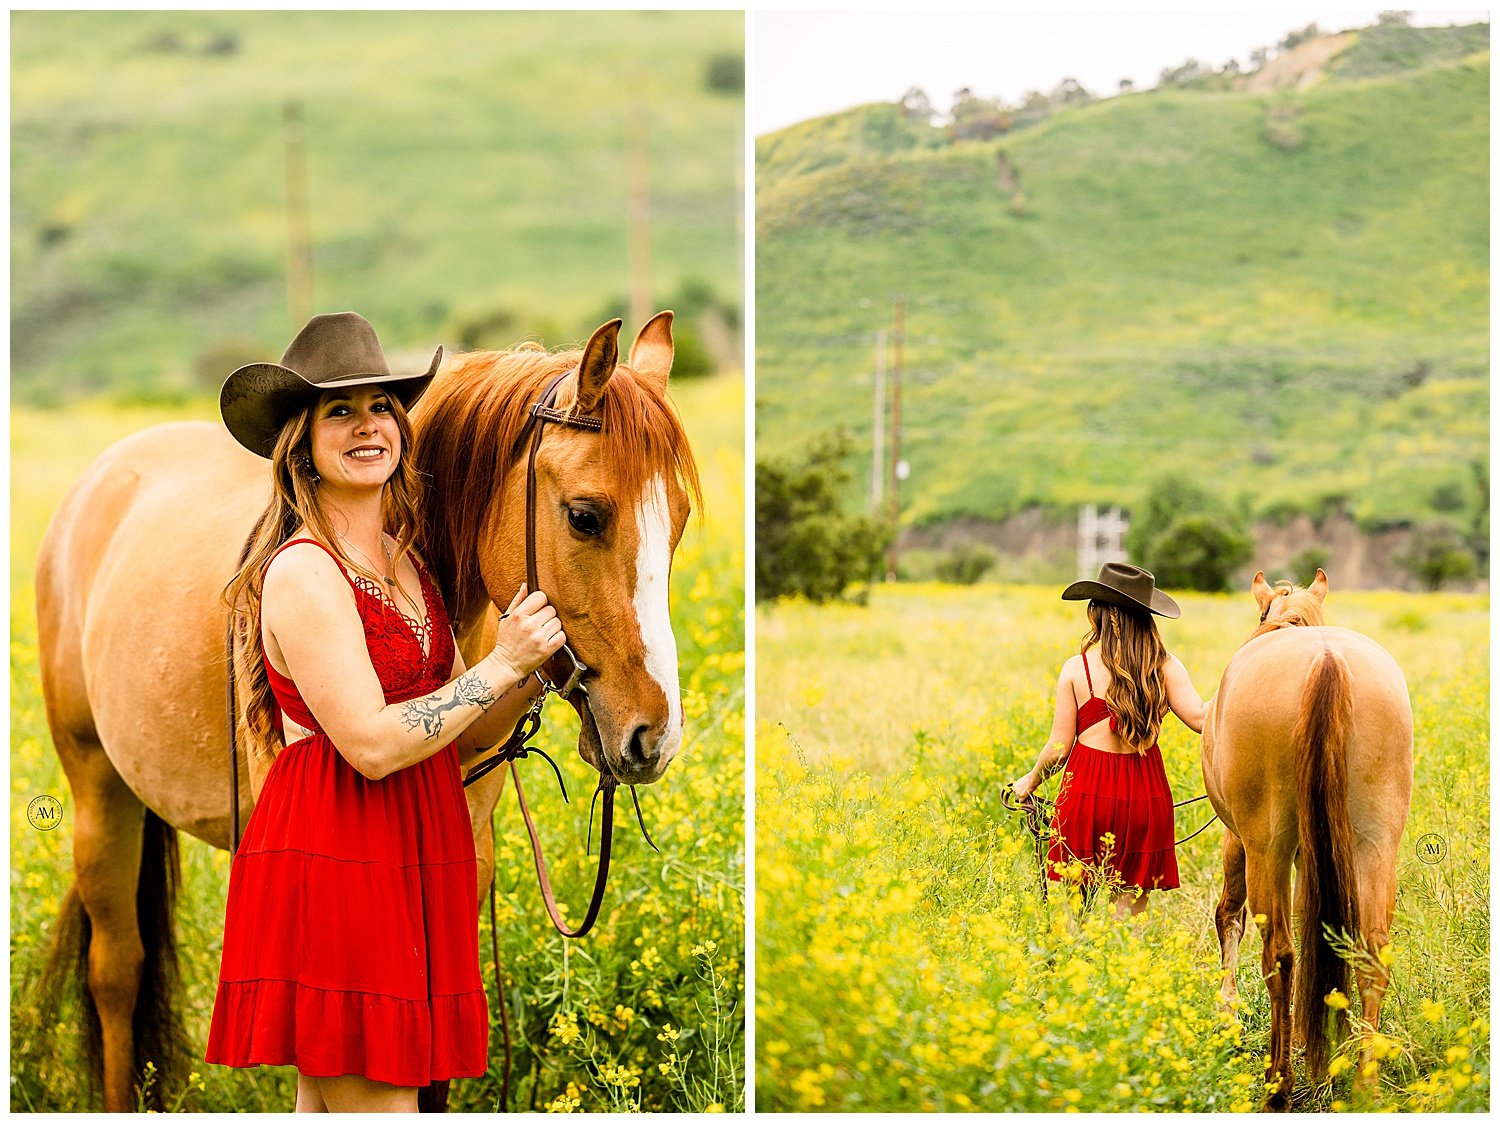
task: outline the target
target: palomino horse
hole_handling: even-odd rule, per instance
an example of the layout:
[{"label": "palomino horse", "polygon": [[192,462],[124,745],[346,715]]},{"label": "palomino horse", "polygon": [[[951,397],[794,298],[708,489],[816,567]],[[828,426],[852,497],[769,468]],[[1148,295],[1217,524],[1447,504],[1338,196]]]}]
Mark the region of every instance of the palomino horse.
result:
[{"label": "palomino horse", "polygon": [[[1387,944],[1395,905],[1397,851],[1409,808],[1413,769],[1413,722],[1405,679],[1391,655],[1367,636],[1322,623],[1327,577],[1320,568],[1311,589],[1282,583],[1273,589],[1258,572],[1251,588],[1261,611],[1261,625],[1230,660],[1205,719],[1201,762],[1209,800],[1228,829],[1224,842],[1224,889],[1215,915],[1223,966],[1222,1000],[1232,1009],[1237,995],[1235,975],[1246,915],[1255,915],[1263,936],[1262,962],[1272,1012],[1268,1108],[1282,1111],[1290,1106],[1292,1017],[1314,1075],[1325,1072],[1329,1045],[1326,996],[1336,988],[1347,994],[1348,965],[1323,932],[1348,932],[1358,946],[1353,959],[1365,1025],[1373,1032],[1390,976],[1379,955]],[[1292,938],[1292,867],[1295,862],[1301,932],[1295,974]],[[1361,1066],[1369,1059],[1367,1039]]]},{"label": "palomino horse", "polygon": [[[269,494],[267,463],[242,449],[218,423],[178,423],[145,430],[106,450],[59,506],[42,544],[36,576],[42,683],[52,736],[73,793],[75,883],[61,912],[51,974],[85,973],[86,1049],[109,1110],[130,1110],[145,1061],[161,1070],[182,1050],[168,992],[174,975],[171,909],[177,876],[176,829],[225,849],[231,845],[223,591]],[[658,780],[682,742],[682,711],[667,597],[669,567],[698,485],[691,450],[665,394],[673,353],[670,312],[663,312],[641,329],[626,364],[618,364],[618,319],[598,329],[582,351],[549,353],[539,348],[461,355],[449,360],[414,413],[417,464],[426,473],[423,549],[445,592],[464,655],[471,664],[493,644],[494,602],[506,604],[525,576],[525,462],[516,446],[534,400],[562,374],[556,406],[603,419],[600,432],[550,425],[536,457],[538,579],[564,620],[571,646],[590,669],[587,696],[573,695],[581,715],[580,754],[625,784]],[[494,868],[489,819],[502,787],[503,769],[467,789],[483,891]],[[269,761],[245,763],[241,754],[240,814],[247,817]]]}]

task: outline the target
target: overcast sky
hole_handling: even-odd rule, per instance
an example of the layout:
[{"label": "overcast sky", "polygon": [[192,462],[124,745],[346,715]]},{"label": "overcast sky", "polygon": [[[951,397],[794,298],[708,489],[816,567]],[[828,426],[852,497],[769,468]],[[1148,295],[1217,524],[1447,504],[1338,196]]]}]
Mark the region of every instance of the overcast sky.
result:
[{"label": "overcast sky", "polygon": [[[1243,65],[1256,47],[1272,47],[1289,32],[1315,22],[1325,32],[1373,24],[1379,10],[1306,9],[1253,12],[903,12],[885,11],[753,12],[755,82],[751,124],[757,135],[860,104],[897,100],[913,85],[925,90],[936,110],[946,110],[959,87],[1015,105],[1028,90],[1051,91],[1063,78],[1076,78],[1095,95],[1115,94],[1122,78],[1130,78],[1139,90],[1154,87],[1162,69],[1194,58],[1218,68],[1233,57]],[[1423,26],[1485,21],[1484,11],[1416,11],[1412,22]]]}]

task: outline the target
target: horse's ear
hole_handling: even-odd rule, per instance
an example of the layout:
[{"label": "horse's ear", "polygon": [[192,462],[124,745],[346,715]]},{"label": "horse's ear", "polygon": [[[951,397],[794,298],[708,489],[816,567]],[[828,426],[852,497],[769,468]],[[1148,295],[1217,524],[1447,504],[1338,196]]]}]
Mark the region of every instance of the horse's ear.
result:
[{"label": "horse's ear", "polygon": [[603,395],[604,388],[618,363],[618,334],[623,322],[618,317],[597,328],[585,346],[579,367],[576,403],[580,413],[590,413],[596,408]]},{"label": "horse's ear", "polygon": [[664,387],[667,383],[674,357],[674,346],[671,330],[674,314],[671,310],[666,310],[658,313],[641,328],[632,345],[628,364],[636,373],[653,380]]},{"label": "horse's ear", "polygon": [[1252,593],[1263,614],[1267,605],[1274,594],[1272,586],[1267,582],[1263,571],[1257,571],[1252,583]]},{"label": "horse's ear", "polygon": [[1309,590],[1320,603],[1325,599],[1328,589],[1328,579],[1326,574],[1320,566],[1316,572],[1315,578]]}]

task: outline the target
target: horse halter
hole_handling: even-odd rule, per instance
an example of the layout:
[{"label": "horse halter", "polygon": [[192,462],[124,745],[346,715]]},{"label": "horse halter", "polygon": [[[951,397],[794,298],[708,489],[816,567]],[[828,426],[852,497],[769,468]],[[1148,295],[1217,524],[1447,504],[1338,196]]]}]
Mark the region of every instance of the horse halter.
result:
[{"label": "horse halter", "polygon": [[[543,750],[527,744],[540,728],[542,707],[549,692],[568,701],[575,693],[582,693],[582,707],[588,707],[588,691],[582,680],[589,670],[567,643],[534,673],[542,688],[507,740],[500,745],[496,754],[472,768],[463,781],[465,788],[502,763],[508,763],[528,835],[546,910],[555,929],[565,937],[580,938],[592,928],[599,912],[607,880],[612,841],[614,795],[618,782],[600,745],[600,777],[594,800],[602,795],[601,846],[595,886],[583,920],[576,929],[568,927],[558,910],[537,834],[515,762],[535,752],[550,764],[568,800],[559,767]],[[537,454],[547,422],[598,432],[602,429],[602,419],[553,407],[559,385],[575,371],[570,370],[554,378],[531,407],[529,420],[517,442],[529,441],[526,494],[526,548],[527,590],[536,591],[539,587],[536,558]],[[547,668],[561,656],[567,660],[566,672],[560,676],[547,673]],[[655,850],[647,832],[633,785],[630,789],[643,834]]]},{"label": "horse halter", "polygon": [[[552,380],[531,409],[531,418],[522,434],[523,441],[529,431],[530,440],[527,463],[526,510],[526,561],[528,590],[534,591],[539,588],[536,558],[536,516],[537,494],[536,461],[546,422],[598,432],[602,429],[602,419],[595,417],[556,409],[552,405],[561,382],[575,371],[568,371]],[[549,664],[545,664],[534,673],[545,690],[557,694],[566,700],[575,690],[582,690],[587,704],[587,690],[582,685],[582,678],[589,670],[567,643],[552,657],[565,656],[572,665],[561,687],[542,673]]]}]

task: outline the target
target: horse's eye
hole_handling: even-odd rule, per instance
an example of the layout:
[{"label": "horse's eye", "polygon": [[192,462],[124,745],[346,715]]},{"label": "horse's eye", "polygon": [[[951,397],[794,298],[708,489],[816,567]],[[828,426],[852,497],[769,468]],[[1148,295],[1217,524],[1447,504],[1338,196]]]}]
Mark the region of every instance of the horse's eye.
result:
[{"label": "horse's eye", "polygon": [[598,516],[594,511],[586,509],[574,509],[570,508],[568,512],[569,523],[573,530],[581,534],[592,537],[600,535],[603,531],[603,526]]}]

